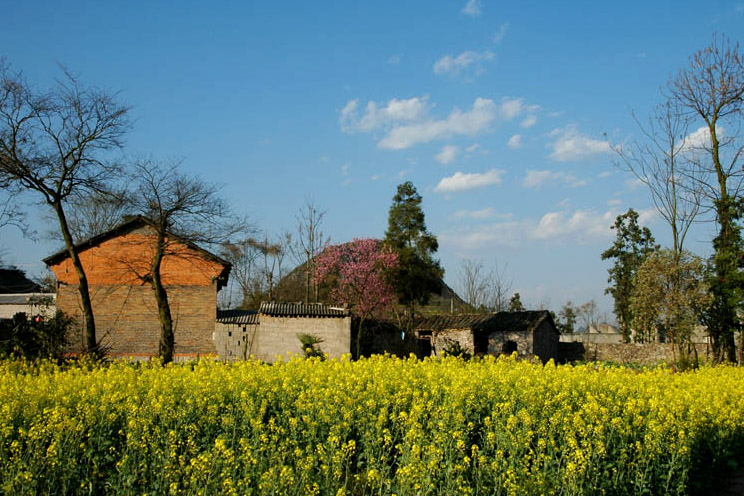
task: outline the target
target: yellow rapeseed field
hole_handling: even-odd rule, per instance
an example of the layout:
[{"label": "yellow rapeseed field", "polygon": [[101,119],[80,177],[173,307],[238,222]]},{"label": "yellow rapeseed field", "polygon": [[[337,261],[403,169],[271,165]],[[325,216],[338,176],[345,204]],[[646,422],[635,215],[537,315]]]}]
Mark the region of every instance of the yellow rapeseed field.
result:
[{"label": "yellow rapeseed field", "polygon": [[726,366],[679,373],[663,368],[642,371],[597,365],[565,366],[543,365],[507,358],[422,360],[377,357],[354,362],[293,359],[272,365],[251,361],[228,364],[205,360],[194,364],[161,366],[129,363],[61,368],[48,363],[32,365],[17,361],[0,361],[0,494],[305,494],[332,495],[383,494],[412,495],[445,494],[687,494],[705,491],[711,480],[736,468],[744,453],[744,369]]}]

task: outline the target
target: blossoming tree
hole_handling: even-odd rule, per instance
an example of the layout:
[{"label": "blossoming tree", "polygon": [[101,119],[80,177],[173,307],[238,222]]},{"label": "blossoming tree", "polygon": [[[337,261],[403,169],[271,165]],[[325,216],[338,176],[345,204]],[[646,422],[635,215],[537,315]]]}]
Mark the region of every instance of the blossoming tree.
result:
[{"label": "blossoming tree", "polygon": [[350,309],[359,319],[356,354],[360,357],[364,319],[381,316],[395,302],[395,292],[393,287],[388,284],[385,278],[385,272],[397,265],[398,259],[397,254],[379,240],[368,238],[364,239],[355,239],[348,243],[328,246],[317,258],[315,264],[315,277],[319,284],[327,283],[332,286],[330,297],[337,302],[349,305]]}]

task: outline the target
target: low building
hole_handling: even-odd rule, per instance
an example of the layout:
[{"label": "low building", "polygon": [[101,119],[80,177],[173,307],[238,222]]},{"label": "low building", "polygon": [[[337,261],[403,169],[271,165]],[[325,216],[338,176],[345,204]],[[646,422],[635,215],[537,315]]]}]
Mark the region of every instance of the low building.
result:
[{"label": "low building", "polygon": [[[96,326],[97,339],[105,353],[112,357],[148,358],[157,355],[161,329],[157,305],[150,281],[150,266],[155,246],[155,233],[149,221],[142,217],[134,217],[112,230],[77,245],[79,256],[86,273]],[[168,249],[161,265],[162,280],[167,292],[175,331],[175,360],[217,355],[214,337],[218,292],[226,283],[231,267],[229,263],[193,244],[169,235]],[[75,319],[77,324],[70,337],[72,353],[83,351],[84,336],[83,313],[78,287],[78,278],[67,251],[62,251],[44,260],[57,278],[57,308]]]},{"label": "low building", "polygon": [[416,322],[415,331],[423,355],[431,354],[436,355],[453,345],[458,345],[463,351],[475,355],[493,355],[517,353],[523,357],[537,356],[544,362],[553,359],[558,359],[559,332],[548,311],[525,311],[521,312],[503,312],[488,314],[474,314],[442,315],[423,317]]},{"label": "low building", "polygon": [[263,302],[258,311],[223,310],[218,312],[214,338],[220,357],[226,360],[245,359],[251,357],[272,363],[277,357],[303,353],[298,335],[304,334],[312,335],[320,340],[318,347],[330,357],[340,357],[351,352],[351,314],[347,308],[330,306],[318,303],[289,303]]},{"label": "low building", "polygon": [[53,316],[56,310],[55,305],[56,294],[43,293],[40,286],[27,278],[22,270],[14,268],[0,268],[0,320],[10,320],[16,313],[24,313],[30,318],[38,317],[49,318]]}]

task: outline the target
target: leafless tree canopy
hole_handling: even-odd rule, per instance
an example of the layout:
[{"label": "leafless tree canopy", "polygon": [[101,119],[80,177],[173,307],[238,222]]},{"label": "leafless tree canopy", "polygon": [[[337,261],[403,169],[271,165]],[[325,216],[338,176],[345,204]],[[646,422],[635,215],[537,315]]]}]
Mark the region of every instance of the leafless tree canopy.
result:
[{"label": "leafless tree canopy", "polygon": [[61,234],[78,278],[86,330],[86,345],[89,352],[97,352],[98,348],[95,333],[95,325],[86,276],[78,256],[66,217],[67,200],[74,194],[83,194],[104,189],[114,169],[109,160],[111,151],[122,146],[124,137],[131,127],[128,117],[129,107],[119,102],[116,94],[82,85],[74,75],[63,68],[63,76],[50,91],[41,91],[30,85],[20,72],[13,72],[4,60],[0,60],[0,185],[22,193],[27,193],[51,207],[57,217]]},{"label": "leafless tree canopy", "polygon": [[509,299],[513,282],[506,277],[506,264],[501,265],[496,263],[494,268],[488,269],[482,262],[469,259],[464,259],[461,263],[458,279],[458,286],[466,302],[477,311],[506,311],[509,306]]},{"label": "leafless tree canopy", "polygon": [[318,289],[313,278],[315,258],[329,242],[330,238],[324,236],[322,229],[322,225],[326,212],[318,207],[313,200],[307,200],[305,204],[301,209],[297,217],[298,224],[295,254],[298,264],[305,264],[306,279],[305,298],[305,302],[317,301],[318,297]]}]

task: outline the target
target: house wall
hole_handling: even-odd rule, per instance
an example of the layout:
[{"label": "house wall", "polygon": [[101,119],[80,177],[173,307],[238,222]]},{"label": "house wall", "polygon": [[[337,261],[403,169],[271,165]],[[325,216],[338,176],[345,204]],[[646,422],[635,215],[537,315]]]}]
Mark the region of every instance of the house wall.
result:
[{"label": "house wall", "polygon": [[[93,284],[90,288],[97,337],[110,357],[124,357],[145,358],[157,355],[160,336],[160,325],[155,297],[150,285],[107,285]],[[213,337],[215,327],[217,291],[216,282],[206,286],[166,286],[174,324],[175,344],[175,358],[185,359],[217,354]],[[76,285],[59,284],[57,308],[77,320],[77,324],[71,334],[70,352],[77,353],[84,349],[84,330],[81,301]]]},{"label": "house wall", "polygon": [[254,352],[254,343],[259,327],[257,324],[230,324],[216,323],[215,327],[214,340],[217,353],[220,359],[225,361],[244,360],[250,357]]},{"label": "house wall", "polygon": [[18,313],[24,313],[30,318],[36,316],[41,316],[45,318],[49,318],[53,317],[56,311],[55,299],[56,295],[44,294],[29,294],[33,301],[25,304],[16,303],[4,304],[0,304],[0,319],[11,319]]},{"label": "house wall", "polygon": [[259,319],[260,323],[255,336],[251,344],[252,354],[258,359],[272,363],[278,356],[303,353],[297,334],[311,334],[324,340],[319,345],[320,349],[331,357],[338,357],[351,352],[351,317],[277,317],[260,314]]},{"label": "house wall", "polygon": [[450,342],[458,342],[463,349],[472,355],[475,349],[472,329],[449,329],[445,330],[432,332],[432,355],[441,355],[443,351],[447,348]]},{"label": "house wall", "polygon": [[497,331],[491,332],[488,336],[488,354],[497,355],[501,355],[504,344],[508,341],[512,341],[516,343],[517,347],[517,352],[519,356],[533,356],[533,336],[531,332],[527,331],[511,331],[509,332]]}]

